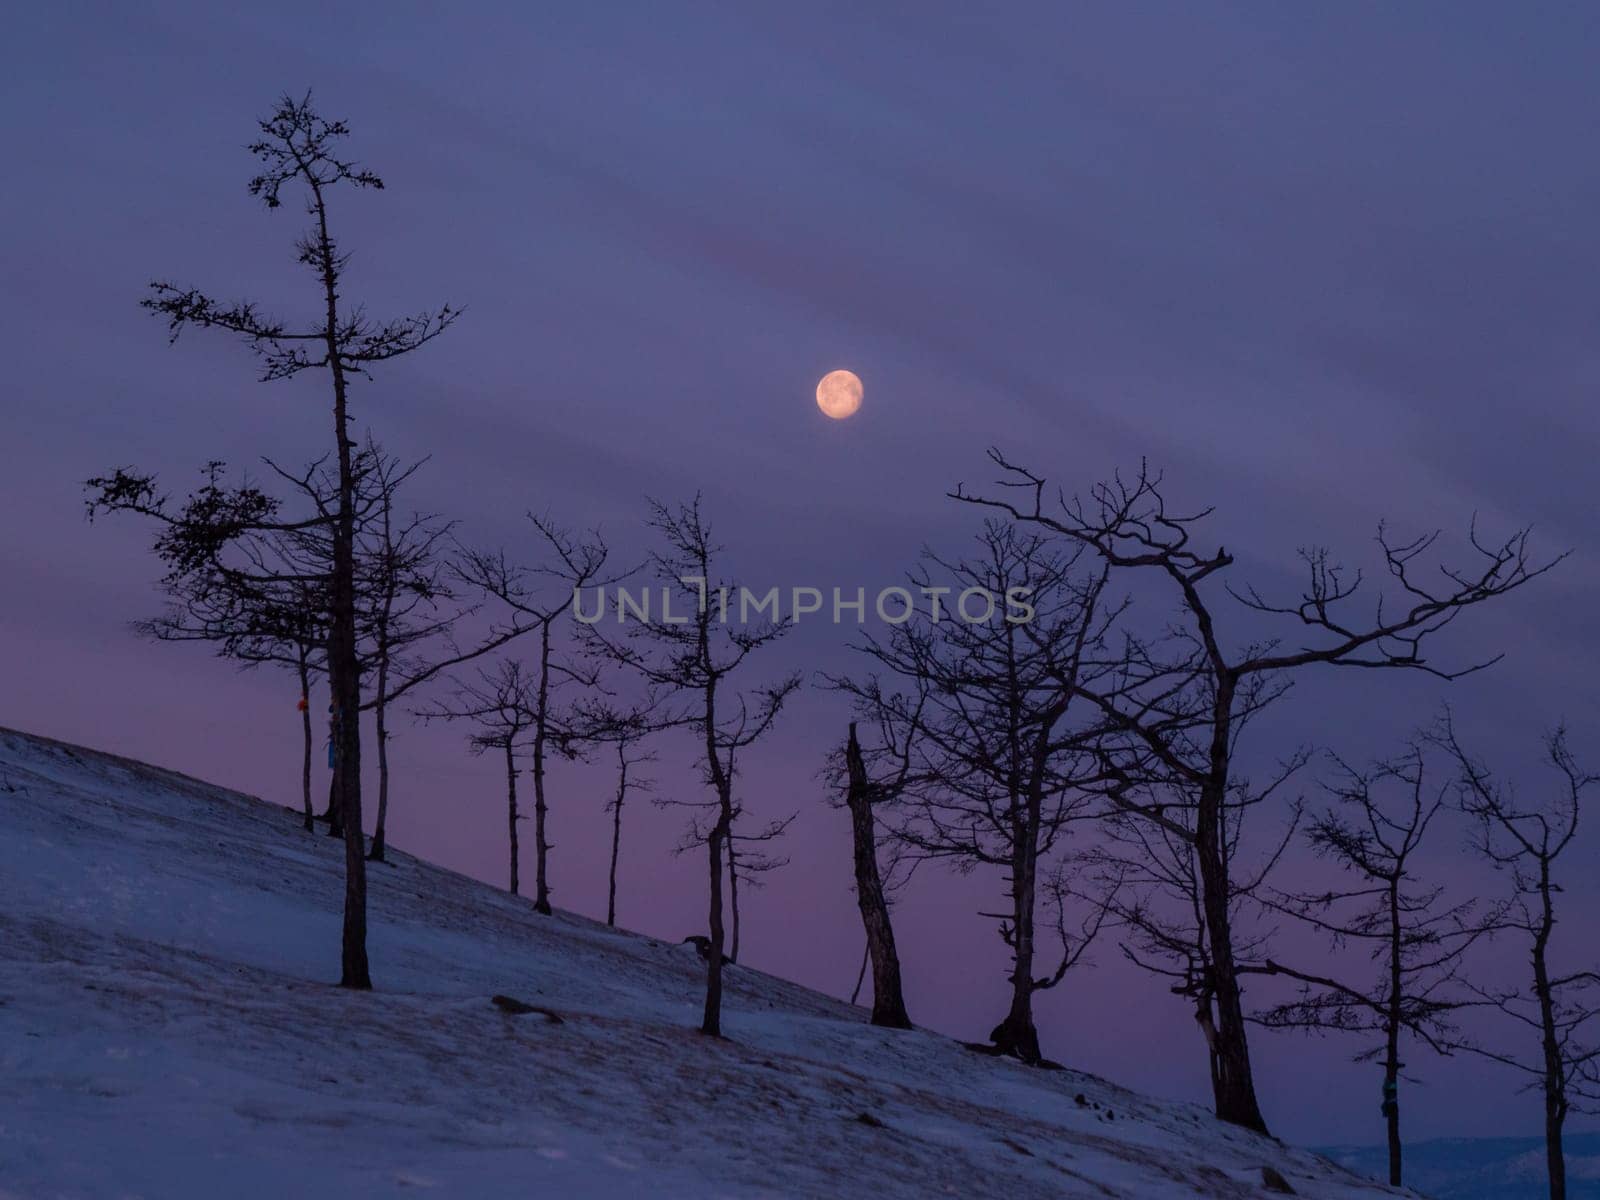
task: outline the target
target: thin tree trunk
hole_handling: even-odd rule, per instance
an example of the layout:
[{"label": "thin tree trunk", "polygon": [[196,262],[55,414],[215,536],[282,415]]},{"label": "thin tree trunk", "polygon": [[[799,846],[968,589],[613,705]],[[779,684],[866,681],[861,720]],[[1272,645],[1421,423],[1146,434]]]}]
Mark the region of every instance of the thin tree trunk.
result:
[{"label": "thin tree trunk", "polygon": [[338,750],[338,738],[334,712],[334,702],[332,688],[330,682],[328,736],[328,752],[330,775],[326,809],[318,819],[325,821],[329,824],[329,836],[342,838],[342,821],[338,798],[336,758]]},{"label": "thin tree trunk", "polygon": [[708,853],[710,868],[709,941],[707,957],[707,984],[701,1032],[710,1036],[721,1037],[720,1015],[722,988],[723,951],[725,938],[721,878],[726,821],[727,801],[722,801],[723,814],[714,825],[708,840]]},{"label": "thin tree trunk", "polygon": [[513,739],[508,734],[505,745],[508,794],[508,824],[510,861],[509,872],[509,889],[512,894],[519,894],[520,883],[519,870],[519,849],[518,826],[519,819]]},{"label": "thin tree trunk", "polygon": [[629,762],[626,756],[626,741],[618,741],[619,774],[618,790],[613,804],[611,845],[608,882],[608,901],[607,926],[616,926],[616,916],[617,877],[623,804],[625,800]]},{"label": "thin tree trunk", "polygon": [[1565,1074],[1555,1007],[1555,998],[1548,971],[1547,948],[1554,923],[1549,858],[1540,858],[1540,891],[1542,903],[1542,919],[1534,937],[1533,958],[1535,995],[1539,1005],[1541,1021],[1546,1152],[1550,1200],[1566,1200],[1567,1194],[1563,1138],[1563,1127],[1568,1107],[1565,1089]]},{"label": "thin tree trunk", "polygon": [[328,666],[338,725],[336,764],[339,808],[344,829],[346,870],[341,957],[341,987],[370,990],[371,982],[366,946],[366,883],[360,783],[360,673],[356,633],[354,546],[355,533],[353,451],[348,428],[347,385],[340,343],[338,304],[339,259],[328,230],[326,208],[319,183],[309,174],[318,226],[316,250],[326,303],[324,335],[334,394],[334,419],[339,479],[338,507],[334,531]]},{"label": "thin tree trunk", "polygon": [[859,996],[866,978],[867,969],[870,963],[870,942],[864,942],[863,951],[856,981],[850,997],[850,1005],[856,1005],[859,1000]]},{"label": "thin tree trunk", "polygon": [[740,942],[740,917],[738,897],[738,878],[736,866],[736,846],[730,825],[727,840],[729,896],[731,923],[731,938],[729,952],[727,958],[728,962],[737,962]]},{"label": "thin tree trunk", "polygon": [[874,987],[872,1024],[894,1028],[912,1028],[903,994],[900,966],[889,911],[876,855],[876,834],[871,802],[871,788],[852,722],[847,747],[848,788],[847,802],[852,818],[855,881],[858,904],[867,940],[866,954],[871,960]]},{"label": "thin tree trunk", "polygon": [[330,837],[342,840],[344,835],[343,809],[339,797],[339,779],[338,760],[340,744],[339,723],[334,714],[336,710],[330,681],[329,757],[330,775],[327,808],[324,818],[328,823]]},{"label": "thin tree trunk", "polygon": [[550,622],[547,618],[541,626],[540,667],[533,750],[533,773],[535,796],[536,887],[535,910],[547,915],[552,913],[547,871],[549,846],[546,831],[545,750],[548,726],[550,651]]},{"label": "thin tree trunk", "polygon": [[1399,1040],[1401,1028],[1403,989],[1402,937],[1399,893],[1400,877],[1398,872],[1389,882],[1389,912],[1390,920],[1389,943],[1389,1000],[1386,1018],[1386,1038],[1383,1093],[1383,1112],[1385,1117],[1389,1164],[1389,1183],[1394,1186],[1402,1185],[1402,1154],[1398,1098]]},{"label": "thin tree trunk", "polygon": [[368,854],[370,861],[384,862],[386,845],[386,822],[389,786],[389,772],[387,752],[386,706],[383,699],[383,690],[386,685],[386,670],[380,665],[374,710],[376,747],[378,760],[378,802],[376,823]]},{"label": "thin tree trunk", "polygon": [[301,687],[301,718],[303,741],[302,772],[302,790],[304,827],[307,832],[314,832],[314,810],[311,793],[312,775],[313,736],[309,702],[309,671],[305,647],[301,646],[298,650],[297,659],[298,676]]}]

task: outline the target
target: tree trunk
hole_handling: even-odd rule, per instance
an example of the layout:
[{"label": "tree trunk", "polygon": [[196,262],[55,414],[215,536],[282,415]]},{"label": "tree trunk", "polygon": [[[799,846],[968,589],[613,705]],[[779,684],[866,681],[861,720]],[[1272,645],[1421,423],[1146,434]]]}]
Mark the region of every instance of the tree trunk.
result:
[{"label": "tree trunk", "polygon": [[1389,1164],[1389,1183],[1397,1187],[1402,1185],[1402,1151],[1398,1102],[1399,1042],[1402,1018],[1403,988],[1402,935],[1400,907],[1400,876],[1398,872],[1389,882],[1389,999],[1386,1016],[1386,1037],[1382,1110],[1385,1117]]},{"label": "tree trunk", "polygon": [[886,898],[876,855],[876,835],[871,803],[871,788],[856,737],[856,727],[852,722],[847,747],[848,790],[847,801],[852,820],[856,893],[867,940],[867,954],[871,960],[874,987],[872,1021],[874,1025],[895,1028],[912,1028],[903,993],[900,967]]},{"label": "tree trunk", "polygon": [[1554,922],[1549,858],[1540,858],[1540,892],[1542,904],[1542,920],[1535,934],[1532,956],[1534,973],[1535,996],[1539,1005],[1541,1021],[1546,1154],[1550,1200],[1566,1200],[1567,1192],[1563,1140],[1563,1127],[1568,1107],[1565,1088],[1565,1074],[1554,994],[1548,970],[1547,949]]},{"label": "tree trunk", "polygon": [[715,824],[708,839],[708,853],[710,868],[709,943],[707,955],[707,984],[701,1032],[711,1036],[721,1037],[720,1014],[722,988],[724,932],[721,878],[726,820],[728,805],[726,801],[722,803],[723,813]]},{"label": "tree trunk", "polygon": [[309,672],[305,648],[300,646],[298,653],[297,670],[302,693],[301,708],[303,743],[302,772],[302,790],[304,827],[307,832],[314,832],[314,809],[311,795],[313,738],[309,701]]},{"label": "tree trunk", "polygon": [[727,838],[728,879],[729,885],[729,899],[731,922],[731,941],[727,961],[737,962],[739,950],[740,934],[740,919],[738,897],[738,883],[735,842],[730,825]]},{"label": "tree trunk", "polygon": [[330,777],[327,806],[324,817],[329,827],[328,833],[331,838],[343,839],[343,811],[339,796],[339,774],[337,766],[340,740],[337,720],[334,715],[335,709],[331,682],[330,681],[329,732],[328,736]]},{"label": "tree trunk", "polygon": [[1216,1024],[1212,1052],[1215,1113],[1219,1118],[1262,1133],[1268,1133],[1254,1090],[1241,990],[1232,948],[1228,874],[1221,827],[1221,794],[1204,795],[1197,816],[1196,850],[1201,878],[1203,912],[1211,958],[1211,988],[1215,1004]]},{"label": "tree trunk", "polygon": [[317,264],[322,276],[326,306],[324,334],[334,395],[333,416],[338,459],[339,493],[333,541],[333,562],[328,649],[328,667],[338,726],[335,769],[345,845],[346,870],[341,958],[341,987],[370,990],[371,982],[366,946],[366,876],[361,804],[360,683],[356,622],[354,540],[355,533],[353,451],[348,429],[347,385],[340,343],[338,304],[339,259],[327,227],[326,210],[319,183],[308,177],[314,196],[313,208],[318,220]]},{"label": "tree trunk", "polygon": [[541,626],[540,668],[533,749],[533,774],[535,798],[536,887],[535,910],[546,915],[552,914],[547,873],[548,845],[546,830],[545,751],[548,723],[549,674],[550,668],[550,622],[547,618]]},{"label": "tree trunk", "polygon": [[513,739],[508,734],[505,745],[508,793],[508,822],[510,863],[509,868],[509,889],[512,894],[519,894],[520,883],[519,876],[518,802],[516,787],[516,774]]},{"label": "tree trunk", "polygon": [[386,669],[380,664],[374,708],[375,726],[375,737],[378,761],[378,802],[376,823],[368,854],[370,861],[385,862],[386,824],[389,784],[389,773],[387,751],[386,706],[383,699],[383,690],[386,686]]},{"label": "tree trunk", "polygon": [[866,978],[867,969],[871,961],[869,942],[864,942],[863,951],[856,981],[850,997],[850,1005],[856,1005],[859,1000],[859,995]]},{"label": "tree trunk", "polygon": [[1567,1194],[1563,1141],[1564,1104],[1546,1094],[1545,1135],[1550,1200],[1566,1200]]},{"label": "tree trunk", "polygon": [[608,883],[608,901],[607,924],[614,927],[616,923],[617,876],[623,808],[627,786],[628,762],[626,755],[626,742],[618,742],[619,774],[618,790],[614,801]]},{"label": "tree trunk", "polygon": [[1195,848],[1202,889],[1202,910],[1211,957],[1211,989],[1215,1003],[1216,1027],[1212,1046],[1214,1100],[1216,1117],[1264,1134],[1268,1132],[1254,1089],[1240,985],[1231,941],[1230,884],[1223,820],[1230,771],[1232,706],[1235,682],[1230,675],[1219,677],[1213,704],[1208,777],[1200,790],[1195,833]]},{"label": "tree trunk", "polygon": [[1006,1018],[990,1034],[998,1053],[1012,1055],[1030,1064],[1041,1063],[1042,1057],[1031,1005],[1034,990],[1036,859],[1034,822],[1025,819],[1024,826],[1013,835],[1010,888],[1012,901],[1012,943],[1013,959],[1011,1004]]},{"label": "tree trunk", "polygon": [[1390,1184],[1397,1187],[1402,1185],[1402,1152],[1397,1091],[1398,1079],[1398,1066],[1395,1043],[1396,1037],[1391,1033],[1384,1066],[1383,1101],[1383,1111],[1386,1121],[1386,1127]]}]

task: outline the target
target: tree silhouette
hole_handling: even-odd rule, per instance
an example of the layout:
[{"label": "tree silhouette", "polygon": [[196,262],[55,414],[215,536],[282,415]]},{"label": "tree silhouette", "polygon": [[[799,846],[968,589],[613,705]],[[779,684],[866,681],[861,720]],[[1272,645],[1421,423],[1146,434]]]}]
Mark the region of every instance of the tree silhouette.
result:
[{"label": "tree silhouette", "polygon": [[[336,719],[335,772],[346,850],[341,986],[363,990],[372,986],[366,947],[366,877],[361,815],[361,667],[359,662],[356,564],[357,448],[350,429],[352,388],[382,364],[415,351],[448,329],[459,314],[450,306],[380,322],[341,295],[349,256],[332,232],[331,196],[342,189],[367,190],[384,186],[379,176],[342,156],[339,148],[349,131],[344,122],[321,117],[308,94],[301,100],[285,95],[258,125],[260,137],[248,147],[261,168],[249,184],[249,192],[275,211],[291,193],[303,196],[311,227],[295,243],[296,259],[316,279],[317,315],[299,325],[265,314],[254,301],[218,299],[196,288],[167,281],[154,282],[143,305],[166,320],[172,341],[190,327],[237,335],[260,361],[262,381],[288,380],[310,372],[325,372],[332,420],[336,491],[331,513],[317,519],[331,532],[332,551],[326,660]],[[123,501],[148,499],[152,480],[120,473],[107,480],[99,498],[105,507],[138,507]],[[225,525],[212,526],[224,541],[229,536]]]},{"label": "tree silhouette", "polygon": [[1526,529],[1493,544],[1469,533],[1475,560],[1470,569],[1440,565],[1427,577],[1422,568],[1438,534],[1397,543],[1380,527],[1377,544],[1400,599],[1378,604],[1367,618],[1348,614],[1363,581],[1320,548],[1303,552],[1309,580],[1298,601],[1271,602],[1249,585],[1224,589],[1256,621],[1282,622],[1305,639],[1290,647],[1279,633],[1256,634],[1239,647],[1222,631],[1214,587],[1236,563],[1227,549],[1197,550],[1194,542],[1211,510],[1184,515],[1169,510],[1159,477],[1146,471],[1094,485],[1086,499],[1057,490],[1046,500],[1047,479],[991,450],[990,459],[1001,471],[998,495],[976,495],[958,485],[951,497],[998,511],[1082,546],[1122,578],[1150,581],[1163,589],[1173,602],[1175,627],[1163,637],[1130,639],[1127,667],[1113,687],[1084,692],[1123,742],[1106,766],[1124,777],[1118,794],[1127,811],[1156,816],[1149,790],[1186,792],[1192,799],[1194,820],[1190,829],[1200,888],[1216,1022],[1211,1048],[1215,1111],[1220,1118],[1263,1132],[1267,1129],[1256,1095],[1230,910],[1235,893],[1229,877],[1223,815],[1234,783],[1238,723],[1283,693],[1299,670],[1321,665],[1418,670],[1449,680],[1490,665],[1498,656],[1453,669],[1434,665],[1425,654],[1429,641],[1466,610],[1514,591],[1547,571],[1561,558],[1533,563]]}]

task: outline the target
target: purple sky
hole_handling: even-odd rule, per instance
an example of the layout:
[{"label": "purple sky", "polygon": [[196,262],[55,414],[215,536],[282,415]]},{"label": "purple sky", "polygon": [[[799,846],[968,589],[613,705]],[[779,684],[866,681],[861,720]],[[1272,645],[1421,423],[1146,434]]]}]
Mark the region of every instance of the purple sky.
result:
[{"label": "purple sky", "polygon": [[[353,291],[382,313],[465,303],[459,328],[358,396],[359,412],[397,455],[432,455],[414,498],[459,519],[473,541],[517,545],[526,508],[605,527],[623,550],[639,550],[642,497],[704,494],[736,574],[755,585],[893,584],[924,543],[959,552],[975,518],[941,497],[956,481],[982,482],[991,441],[1078,485],[1149,455],[1185,506],[1217,505],[1214,533],[1263,586],[1291,587],[1296,547],[1326,541],[1366,564],[1379,516],[1408,529],[1536,522],[1543,547],[1576,550],[1559,574],[1473,621],[1456,644],[1509,650],[1502,665],[1449,691],[1482,752],[1518,766],[1545,725],[1566,715],[1584,752],[1596,719],[1594,459],[1600,377],[1596,15],[1588,8],[1479,6],[1069,6],[1041,3],[981,14],[968,5],[478,5],[470,15],[420,5],[326,14],[320,6],[39,6],[12,14],[0,62],[6,89],[4,525],[0,525],[0,723],[154,760],[289,804],[297,789],[295,687],[274,674],[239,675],[201,651],[141,644],[124,626],[156,605],[144,531],[131,522],[83,523],[80,481],[114,464],[140,464],[181,485],[205,458],[300,460],[323,445],[327,420],[313,383],[258,386],[239,347],[198,336],[173,349],[135,301],[156,275],[252,295],[294,314],[309,296],[286,253],[298,213],[264,214],[244,191],[252,122],[281,90],[313,87],[390,189],[346,208]],[[843,816],[825,805],[815,773],[846,720],[835,698],[808,692],[750,770],[751,808],[803,812],[789,845],[794,864],[749,903],[745,959],[838,994],[851,988],[859,951]],[[1204,1055],[1184,1006],[1106,947],[1101,965],[1041,1001],[1046,1052],[1149,1091],[1204,1098]],[[984,1034],[1003,1011],[1002,946],[974,909],[992,903],[998,881],[928,879],[899,910],[913,1016],[966,1037]],[[459,732],[401,729],[392,837],[402,848],[502,883],[502,806],[493,764],[467,758]],[[1377,1140],[1378,1071],[1345,1062],[1351,1046],[1259,1034],[1255,1042],[1268,1121],[1293,1139]],[[1365,674],[1307,678],[1272,731],[1366,756],[1436,709],[1440,684]],[[672,939],[701,929],[700,861],[671,858],[682,815],[639,806],[628,832],[623,922]],[[1405,1116],[1415,1134],[1537,1132],[1532,1104],[1488,1068],[1415,1059],[1429,1086]],[[556,902],[604,915],[604,775],[564,769],[553,792]],[[851,422],[825,422],[810,398],[817,377],[845,365],[865,380],[866,406]],[[845,632],[813,624],[777,652],[773,667],[843,665]],[[1592,950],[1596,895],[1574,887],[1568,946]],[[663,790],[694,786],[669,762]]]}]

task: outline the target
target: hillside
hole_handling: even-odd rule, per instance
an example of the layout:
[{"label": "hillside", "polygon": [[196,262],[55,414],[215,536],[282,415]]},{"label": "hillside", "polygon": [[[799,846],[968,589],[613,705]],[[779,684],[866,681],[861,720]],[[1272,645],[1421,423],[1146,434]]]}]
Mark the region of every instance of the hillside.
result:
[{"label": "hillside", "polygon": [[[307,836],[288,810],[150,766],[0,730],[0,1197],[384,1197],[414,1192],[444,1197],[1002,1197],[1242,1197],[1266,1195],[1262,1167],[1280,1171],[1298,1195],[1343,1200],[1394,1194],[1319,1158],[1217,1123],[1197,1107],[1150,1101],[1089,1075],[1031,1070],[976,1054],[939,1035],[874,1030],[858,1009],[767,975],[732,967],[724,1042],[696,1034],[701,975],[695,951],[562,914],[541,919],[527,902],[403,854],[371,871],[371,949],[377,992],[357,995],[336,988],[341,851],[329,838]],[[505,1015],[489,1002],[499,992],[554,1010],[562,1020]]]}]

